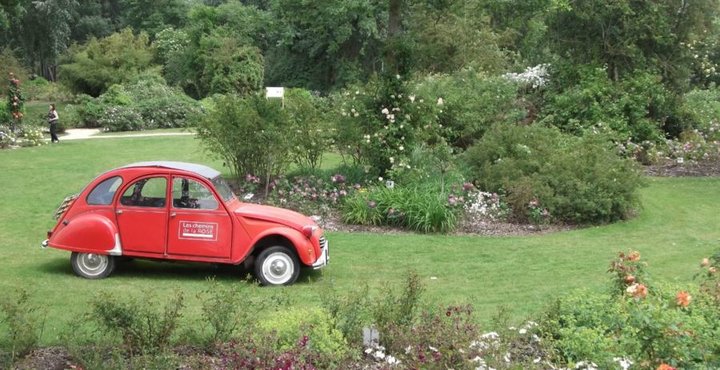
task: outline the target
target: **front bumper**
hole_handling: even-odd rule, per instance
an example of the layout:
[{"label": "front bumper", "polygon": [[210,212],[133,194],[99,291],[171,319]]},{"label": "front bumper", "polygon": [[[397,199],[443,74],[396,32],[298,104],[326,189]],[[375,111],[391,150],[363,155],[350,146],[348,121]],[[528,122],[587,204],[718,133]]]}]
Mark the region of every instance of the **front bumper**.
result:
[{"label": "front bumper", "polygon": [[48,247],[49,240],[47,239],[45,239],[41,244],[41,248],[43,248],[44,249]]},{"label": "front bumper", "polygon": [[325,267],[329,262],[329,242],[323,237],[321,240],[321,248],[322,252],[320,257],[318,258],[316,262],[312,264],[313,269],[319,269]]}]

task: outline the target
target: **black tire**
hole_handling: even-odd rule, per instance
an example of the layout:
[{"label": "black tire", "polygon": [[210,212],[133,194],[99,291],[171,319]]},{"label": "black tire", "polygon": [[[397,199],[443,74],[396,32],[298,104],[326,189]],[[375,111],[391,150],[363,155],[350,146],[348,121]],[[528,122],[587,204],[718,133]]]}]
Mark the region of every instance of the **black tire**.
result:
[{"label": "black tire", "polygon": [[79,276],[89,279],[101,279],[110,275],[115,268],[115,258],[111,256],[99,254],[73,252],[71,256],[71,264],[75,273]]},{"label": "black tire", "polygon": [[263,286],[269,286],[290,285],[296,281],[300,272],[300,264],[297,256],[294,251],[284,246],[273,246],[262,250],[256,258],[254,267],[256,277]]}]

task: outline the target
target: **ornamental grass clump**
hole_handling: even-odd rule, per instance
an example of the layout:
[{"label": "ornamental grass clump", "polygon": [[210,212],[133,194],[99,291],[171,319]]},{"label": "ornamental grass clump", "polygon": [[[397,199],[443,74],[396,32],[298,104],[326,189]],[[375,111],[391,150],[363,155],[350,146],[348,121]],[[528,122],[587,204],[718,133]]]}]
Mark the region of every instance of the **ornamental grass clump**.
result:
[{"label": "ornamental grass clump", "polygon": [[448,194],[440,193],[438,188],[418,186],[401,188],[397,187],[391,188],[379,186],[375,186],[363,191],[359,191],[345,201],[342,211],[342,217],[344,222],[352,224],[371,225],[385,225],[396,226],[420,232],[436,232],[447,233],[455,230],[458,224],[459,215],[462,211],[462,204],[452,201]]}]

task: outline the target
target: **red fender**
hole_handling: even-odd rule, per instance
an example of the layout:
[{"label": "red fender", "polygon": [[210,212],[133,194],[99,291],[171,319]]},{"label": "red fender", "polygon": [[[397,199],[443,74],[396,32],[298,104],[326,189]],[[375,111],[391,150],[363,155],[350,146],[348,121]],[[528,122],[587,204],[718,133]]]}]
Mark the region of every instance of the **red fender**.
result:
[{"label": "red fender", "polygon": [[66,219],[53,233],[48,242],[49,246],[56,248],[79,252],[118,255],[122,254],[118,235],[118,231],[113,221],[108,219],[105,215],[98,213],[91,212],[78,215],[69,220]]},{"label": "red fender", "polygon": [[284,237],[292,243],[302,264],[310,266],[318,259],[319,254],[317,254],[312,242],[299,231],[286,227],[276,227],[274,228],[268,229],[255,236],[255,237],[251,245],[255,246],[257,242],[266,237],[276,235]]}]

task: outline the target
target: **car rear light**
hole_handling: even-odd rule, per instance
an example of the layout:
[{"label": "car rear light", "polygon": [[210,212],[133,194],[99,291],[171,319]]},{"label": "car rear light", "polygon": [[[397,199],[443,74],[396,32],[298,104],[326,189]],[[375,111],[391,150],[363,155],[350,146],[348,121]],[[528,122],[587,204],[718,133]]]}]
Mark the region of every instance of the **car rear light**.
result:
[{"label": "car rear light", "polygon": [[307,238],[311,238],[313,234],[318,228],[318,226],[314,225],[309,225],[304,227],[303,226],[302,232]]}]

